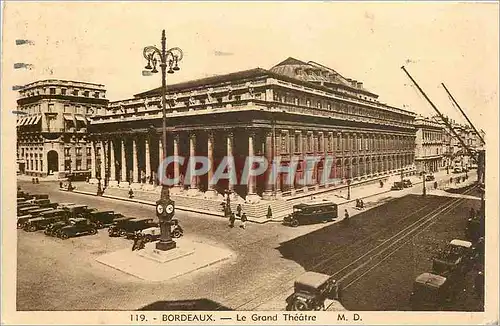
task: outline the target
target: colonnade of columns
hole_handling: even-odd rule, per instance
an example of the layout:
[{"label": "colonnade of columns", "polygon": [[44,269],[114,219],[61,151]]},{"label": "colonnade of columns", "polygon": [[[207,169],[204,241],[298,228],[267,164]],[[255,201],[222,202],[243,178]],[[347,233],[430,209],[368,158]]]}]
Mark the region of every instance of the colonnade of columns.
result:
[{"label": "colonnade of columns", "polygon": [[[190,171],[174,161],[164,173],[178,182],[173,185],[173,190],[186,190],[186,194],[195,196],[205,191],[205,196],[213,196],[227,191],[231,193],[237,192],[249,201],[257,200],[261,197],[274,198],[286,192],[292,194],[299,190],[307,191],[311,187],[325,187],[330,186],[321,183],[324,169],[330,168],[329,179],[335,178],[344,181],[348,179],[359,179],[397,171],[413,164],[413,153],[410,145],[404,145],[412,138],[408,136],[380,135],[347,131],[307,131],[247,129],[245,130],[214,130],[168,133],[167,140],[171,146],[167,150],[175,159],[182,155],[187,159],[199,155],[198,151],[201,147],[209,162],[207,178],[200,182],[200,176],[194,176],[194,165],[189,163]],[[159,185],[157,172],[162,160],[167,156],[163,149],[161,136],[152,134],[137,134],[118,138],[108,138],[92,142],[91,152],[92,158],[91,177],[95,180],[98,171],[100,177],[105,179],[110,186],[131,186],[135,184],[155,186]],[[264,156],[270,164],[263,177],[250,176],[245,187],[236,189],[235,180],[226,180],[223,189],[218,185],[207,181],[213,178],[216,167],[215,163],[222,156],[235,160],[235,133],[238,133],[238,155],[247,157]],[[293,160],[299,161],[295,180],[285,184],[286,173],[277,176],[275,182],[268,182],[271,171],[271,164],[276,157],[281,161],[280,166],[290,165]],[[313,155],[320,158],[310,172],[306,163],[306,157]],[[296,182],[304,177],[305,173],[312,173],[313,185]],[[228,164],[226,175],[238,174],[242,168],[241,164],[237,171],[230,171],[234,165]],[[221,135],[224,143],[216,143],[216,139],[221,140]],[[99,148],[100,161],[97,157],[97,148]],[[189,175],[191,180],[183,179]],[[216,152],[216,145],[220,148]]]}]

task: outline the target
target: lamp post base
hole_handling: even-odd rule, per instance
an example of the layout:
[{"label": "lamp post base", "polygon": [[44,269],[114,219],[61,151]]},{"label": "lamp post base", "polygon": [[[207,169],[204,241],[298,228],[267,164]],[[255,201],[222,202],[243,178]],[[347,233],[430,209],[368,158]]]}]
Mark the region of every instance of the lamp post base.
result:
[{"label": "lamp post base", "polygon": [[176,242],[172,240],[168,240],[170,241],[160,241],[156,243],[156,246],[155,246],[157,250],[166,251],[176,248]]}]

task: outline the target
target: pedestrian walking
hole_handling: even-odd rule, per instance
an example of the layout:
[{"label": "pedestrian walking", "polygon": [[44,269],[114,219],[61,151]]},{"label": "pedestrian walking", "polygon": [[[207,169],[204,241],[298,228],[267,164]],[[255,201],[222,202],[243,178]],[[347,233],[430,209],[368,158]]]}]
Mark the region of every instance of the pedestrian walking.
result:
[{"label": "pedestrian walking", "polygon": [[137,247],[137,245],[139,238],[138,232],[135,232],[133,239],[133,242],[132,251],[135,251]]},{"label": "pedestrian walking", "polygon": [[237,213],[237,216],[241,217],[242,209],[241,204],[238,204],[236,209]]},{"label": "pedestrian walking", "polygon": [[247,218],[246,213],[243,213],[241,217],[241,223],[240,227],[244,229],[246,228],[246,226]]},{"label": "pedestrian walking", "polygon": [[233,228],[234,226],[235,220],[236,218],[234,213],[230,213],[229,217],[229,221],[230,221],[229,227]]},{"label": "pedestrian walking", "polygon": [[270,205],[269,204],[267,213],[266,217],[269,219],[273,218],[272,217],[272,210]]},{"label": "pedestrian walking", "polygon": [[475,217],[476,213],[474,208],[472,207],[471,206],[469,213],[469,218],[472,219]]},{"label": "pedestrian walking", "polygon": [[360,208],[361,209],[365,208],[364,207],[364,203],[362,199],[359,200]]},{"label": "pedestrian walking", "polygon": [[133,188],[129,188],[129,192],[128,192],[130,200],[131,199],[134,197],[134,193],[132,189]]},{"label": "pedestrian walking", "polygon": [[345,209],[344,218],[344,220],[348,221],[350,216],[349,215],[348,211],[349,210]]}]

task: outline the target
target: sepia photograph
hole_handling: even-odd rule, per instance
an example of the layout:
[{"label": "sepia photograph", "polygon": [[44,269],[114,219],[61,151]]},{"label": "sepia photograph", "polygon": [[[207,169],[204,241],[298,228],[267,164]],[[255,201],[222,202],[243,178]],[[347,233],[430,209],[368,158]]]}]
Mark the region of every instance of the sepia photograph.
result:
[{"label": "sepia photograph", "polygon": [[284,325],[371,324],[498,324],[498,166],[499,2],[224,2],[2,1],[2,324],[199,324],[226,325],[269,324]]}]

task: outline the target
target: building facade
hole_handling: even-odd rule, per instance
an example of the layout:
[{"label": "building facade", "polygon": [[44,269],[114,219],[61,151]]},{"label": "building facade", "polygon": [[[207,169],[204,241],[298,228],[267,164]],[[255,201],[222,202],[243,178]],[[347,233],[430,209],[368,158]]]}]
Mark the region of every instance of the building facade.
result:
[{"label": "building facade", "polygon": [[416,136],[415,143],[415,162],[418,173],[425,172],[436,172],[445,167],[443,159],[443,149],[445,142],[445,130],[442,124],[431,118],[425,118],[420,116],[415,119]]},{"label": "building facade", "polygon": [[97,162],[91,160],[91,148],[88,142],[88,126],[90,117],[97,114],[103,114],[108,104],[106,97],[106,91],[103,85],[82,82],[62,80],[43,80],[25,85],[19,92],[20,96],[17,101],[18,106],[17,133],[17,153],[18,171],[22,174],[44,177],[50,175],[56,178],[63,178],[70,174],[83,176],[90,175],[91,166]]},{"label": "building facade", "polygon": [[[103,174],[109,186],[147,188],[154,189],[157,184],[157,172],[161,159],[168,156],[178,157],[206,156],[211,163],[205,175],[192,178],[187,186],[185,178],[188,173],[186,164],[169,164],[165,173],[181,181],[172,188],[172,192],[193,196],[214,197],[229,191],[250,203],[258,201],[262,198],[271,199],[331,187],[329,183],[323,184],[320,177],[325,169],[330,176],[341,181],[368,179],[376,176],[413,171],[415,135],[414,114],[379,102],[376,95],[364,89],[362,83],[344,78],[334,70],[312,62],[307,63],[290,58],[269,70],[255,69],[181,83],[168,86],[167,104],[167,154],[162,151],[162,114],[159,88],[138,94],[134,98],[111,103],[104,113],[93,117],[90,125],[92,148],[102,147],[105,159],[91,171],[93,180]],[[262,156],[269,162],[279,162],[278,166],[285,167],[298,162],[294,179],[290,183],[287,175],[282,173],[272,182],[268,182],[270,169],[260,176],[250,177],[247,183],[224,179],[213,185],[209,181],[224,157],[233,158],[239,181],[248,156]],[[319,157],[318,163],[311,167],[305,162],[308,156]],[[302,182],[306,173],[311,173],[310,182]]]}]

